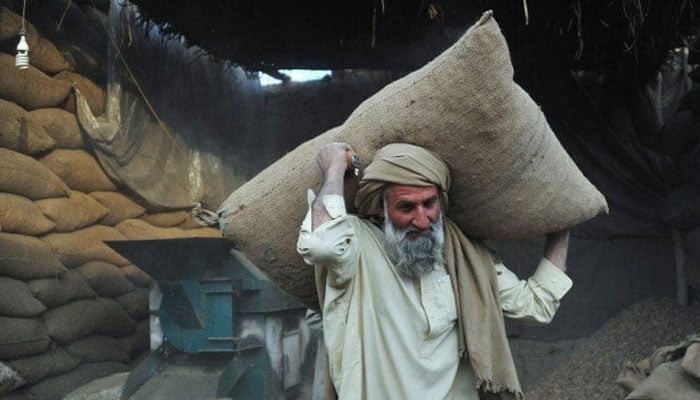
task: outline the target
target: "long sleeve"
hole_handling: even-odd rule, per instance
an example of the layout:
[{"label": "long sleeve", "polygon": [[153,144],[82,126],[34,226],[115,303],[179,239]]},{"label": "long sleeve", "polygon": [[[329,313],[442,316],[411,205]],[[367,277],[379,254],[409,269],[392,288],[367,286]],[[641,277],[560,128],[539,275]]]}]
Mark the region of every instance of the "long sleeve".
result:
[{"label": "long sleeve", "polygon": [[331,195],[323,196],[322,201],[332,219],[324,223],[313,230],[311,218],[311,206],[316,197],[310,189],[308,195],[309,210],[301,226],[297,243],[297,251],[308,265],[324,267],[328,269],[328,284],[333,287],[342,287],[350,281],[356,272],[356,262],[358,254],[355,231],[347,215],[343,196]]},{"label": "long sleeve", "polygon": [[547,324],[552,320],[559,306],[561,298],[566,294],[573,284],[570,278],[547,259],[543,258],[533,276],[526,280],[521,280],[511,271],[502,264],[497,264],[496,268],[501,306],[505,317],[518,320],[525,323],[538,324]]}]

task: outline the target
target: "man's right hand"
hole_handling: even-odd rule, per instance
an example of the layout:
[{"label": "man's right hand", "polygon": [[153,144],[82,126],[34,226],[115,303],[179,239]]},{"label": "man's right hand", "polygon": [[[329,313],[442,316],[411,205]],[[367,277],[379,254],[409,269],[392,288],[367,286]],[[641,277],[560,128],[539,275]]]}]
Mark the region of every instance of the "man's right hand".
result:
[{"label": "man's right hand", "polygon": [[324,176],[324,181],[319,193],[312,207],[312,227],[315,229],[325,222],[331,220],[331,217],[325,208],[323,201],[323,197],[329,195],[336,195],[343,196],[344,192],[344,176],[348,168],[347,151],[352,148],[345,143],[339,142],[333,142],[323,146],[320,150],[316,158],[317,163],[322,171]]},{"label": "man's right hand", "polygon": [[347,151],[351,149],[351,147],[345,143],[341,142],[333,142],[323,146],[319,151],[316,160],[325,177],[327,177],[329,173],[334,172],[338,174],[340,170],[344,174],[348,167],[347,156]]}]

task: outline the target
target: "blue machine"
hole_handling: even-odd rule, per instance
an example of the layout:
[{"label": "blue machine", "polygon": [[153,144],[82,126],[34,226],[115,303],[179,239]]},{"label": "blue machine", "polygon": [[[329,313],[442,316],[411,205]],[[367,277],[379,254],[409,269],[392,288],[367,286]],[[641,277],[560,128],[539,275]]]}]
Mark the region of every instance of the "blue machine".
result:
[{"label": "blue machine", "polygon": [[190,238],[184,239],[133,241],[112,241],[107,244],[153,277],[157,284],[151,291],[151,325],[152,351],[130,374],[121,397],[130,400],[161,398],[173,399],[212,398],[255,399],[296,399],[307,398],[313,374],[316,341],[304,321],[305,307],[277,288],[252,264],[239,253],[231,250],[232,242],[217,238]]}]

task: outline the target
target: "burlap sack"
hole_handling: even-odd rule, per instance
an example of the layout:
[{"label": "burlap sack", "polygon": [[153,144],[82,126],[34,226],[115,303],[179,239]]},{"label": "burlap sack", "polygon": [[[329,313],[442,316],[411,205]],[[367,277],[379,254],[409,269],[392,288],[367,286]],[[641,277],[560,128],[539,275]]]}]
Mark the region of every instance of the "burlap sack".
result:
[{"label": "burlap sack", "polygon": [[47,330],[50,337],[60,344],[66,344],[86,336],[94,334],[116,337],[124,337],[133,333],[135,325],[133,321],[119,305],[115,300],[103,298],[99,298],[92,300],[78,300],[49,310],[42,315]]},{"label": "burlap sack", "polygon": [[69,197],[47,199],[35,201],[38,207],[55,225],[56,232],[71,232],[93,224],[108,214],[109,210],[92,197],[77,191],[72,191]]},{"label": "burlap sack", "polygon": [[0,99],[0,147],[4,147],[19,152],[27,154],[32,154],[48,150],[55,147],[56,143],[41,124],[29,118],[26,110],[19,106],[6,100]]},{"label": "burlap sack", "polygon": [[106,54],[97,48],[89,48],[74,42],[72,43],[61,43],[61,51],[71,67],[70,70],[74,71],[78,71],[85,76],[91,77],[95,80],[104,75],[107,68],[107,64]]},{"label": "burlap sack", "polygon": [[106,262],[121,266],[129,264],[128,260],[124,258],[103,243],[103,241],[118,240],[125,240],[126,238],[118,231],[111,227],[96,225],[73,232],[67,233],[52,233],[43,237],[42,240],[49,244],[56,255],[64,265],[72,268],[93,260]]},{"label": "burlap sack", "polygon": [[116,298],[115,299],[131,318],[138,321],[148,317],[149,315],[149,291],[146,289],[135,289]]},{"label": "burlap sack", "polygon": [[112,191],[116,190],[115,185],[105,173],[97,161],[92,155],[81,149],[56,149],[39,160],[44,165],[60,177],[72,189],[87,193],[95,191]]},{"label": "burlap sack", "polygon": [[147,222],[151,225],[159,227],[172,227],[177,226],[183,223],[190,218],[189,212],[182,210],[180,211],[166,212],[151,214],[145,214],[140,218]]},{"label": "burlap sack", "polygon": [[198,229],[203,228],[192,217],[190,211],[184,210],[151,214],[145,214],[140,218],[152,225],[160,227],[176,227],[187,230],[194,229]]},{"label": "burlap sack", "polygon": [[122,344],[123,339],[118,339],[111,337],[94,335],[77,340],[66,347],[67,351],[84,362],[90,362],[113,361],[126,363],[130,361],[129,353]]},{"label": "burlap sack", "polygon": [[182,223],[176,226],[180,227],[179,228],[187,230],[198,229],[202,228],[202,225],[201,225],[196,221],[192,218],[192,215],[188,215],[187,219]]},{"label": "burlap sack", "polygon": [[0,193],[0,223],[4,232],[31,235],[40,235],[53,230],[55,226],[53,222],[45,217],[40,208],[33,202],[24,197],[12,194]]},{"label": "burlap sack", "polygon": [[131,358],[134,359],[142,355],[145,351],[149,350],[150,344],[150,319],[145,319],[138,322],[134,334],[120,339],[121,342],[128,352]]},{"label": "burlap sack", "polygon": [[26,389],[26,397],[34,400],[50,400],[61,399],[77,387],[87,384],[95,380],[106,376],[124,372],[129,370],[129,367],[124,364],[115,362],[102,362],[100,363],[90,363],[82,364],[75,369],[68,373],[45,379],[38,383]]},{"label": "burlap sack", "polygon": [[625,399],[630,400],[697,400],[700,395],[700,381],[684,373],[681,364],[681,360],[664,363],[654,369],[650,376],[637,386]]},{"label": "burlap sack", "polygon": [[0,396],[4,395],[11,392],[20,387],[26,384],[26,383],[17,372],[12,369],[6,365],[2,362],[0,362]]},{"label": "burlap sack", "polygon": [[80,274],[73,270],[68,270],[56,277],[32,280],[27,282],[28,287],[37,299],[47,307],[52,308],[65,304],[73,300],[91,298],[95,298],[97,295],[85,281]]},{"label": "burlap sack", "polygon": [[[25,26],[27,35],[26,39],[30,49],[30,61],[31,65],[46,73],[51,74],[66,70],[70,67],[67,61],[51,41],[40,35],[35,26],[27,21],[25,21]],[[5,42],[10,41],[15,47],[19,39],[18,33],[22,26],[22,17],[3,6],[0,9],[0,42]]]},{"label": "burlap sack", "polygon": [[13,318],[0,316],[0,350],[0,359],[5,360],[37,354],[41,353],[47,350],[51,341],[49,337],[45,326],[43,322],[40,318]]},{"label": "burlap sack", "polygon": [[31,157],[4,148],[0,148],[0,192],[11,193],[17,194],[28,198],[34,200],[52,197],[58,197],[67,196],[70,190],[62,180],[53,172]]},{"label": "burlap sack", "polygon": [[66,81],[53,78],[31,65],[25,70],[20,70],[15,67],[15,58],[5,53],[0,53],[0,87],[0,97],[13,102],[29,110],[59,106],[66,101],[71,89],[70,83]]},{"label": "burlap sack", "polygon": [[166,239],[193,237],[221,237],[221,233],[217,229],[209,228],[205,228],[185,230],[177,227],[168,228],[156,227],[149,224],[145,221],[138,219],[129,219],[117,224],[115,228],[127,238],[131,240]]},{"label": "burlap sack", "polygon": [[113,298],[123,295],[136,289],[134,285],[127,279],[120,268],[112,264],[100,261],[90,261],[80,266],[76,270],[88,284],[99,296]]},{"label": "burlap sack", "polygon": [[11,317],[32,317],[37,316],[44,312],[46,308],[40,301],[35,298],[26,283],[22,281],[10,278],[0,276],[0,315]]},{"label": "burlap sack", "polygon": [[149,288],[153,280],[148,274],[133,264],[130,264],[125,266],[121,267],[122,271],[128,280],[136,286],[143,288]]},{"label": "burlap sack", "polygon": [[[106,92],[88,78],[72,72],[65,71],[56,75],[55,78],[69,83],[74,88],[80,91],[80,92],[85,98],[90,108],[95,116],[99,116],[105,113],[106,99]],[[66,109],[72,113],[77,113],[76,97],[74,91],[71,91],[66,101]]]},{"label": "burlap sack", "polygon": [[[0,10],[0,42],[3,42],[11,40],[17,40],[19,30],[22,26],[21,16],[15,13],[6,7],[1,5]],[[32,33],[36,34],[36,29],[32,23],[25,23],[28,36],[39,36],[37,35],[31,35]]]},{"label": "burlap sack", "polygon": [[40,125],[45,129],[45,131],[55,142],[56,147],[61,148],[79,149],[85,146],[82,134],[75,115],[65,110],[58,108],[46,108],[31,111],[27,113],[27,120]]},{"label": "burlap sack", "polygon": [[700,343],[697,342],[692,344],[688,347],[684,356],[681,363],[681,367],[685,373],[696,379],[700,379]]},{"label": "burlap sack", "polygon": [[21,280],[26,280],[46,278],[55,278],[63,273],[67,269],[53,253],[50,247],[40,239],[30,236],[0,232],[0,276],[4,276]]},{"label": "burlap sack", "polygon": [[135,202],[119,192],[97,191],[88,194],[108,209],[108,214],[101,219],[100,224],[107,225],[113,226],[127,219],[133,218],[137,218],[144,214],[145,208]]},{"label": "burlap sack", "polygon": [[[453,178],[448,214],[467,235],[478,237],[507,238],[534,236],[568,227],[589,219],[607,209],[605,199],[582,174],[561,146],[538,106],[513,80],[513,70],[506,42],[489,11],[456,43],[424,67],[390,84],[361,104],[343,124],[301,145],[235,191],[220,207],[222,232],[256,264],[289,293],[307,300],[315,298],[311,268],[305,266],[295,250],[298,228],[307,210],[306,188],[319,189],[322,177],[314,158],[322,145],[334,141],[344,141],[353,145],[365,164],[371,161],[377,149],[389,143],[406,142],[425,147],[439,154],[450,164]],[[354,190],[347,189],[346,204],[352,207]]]},{"label": "burlap sack", "polygon": [[48,38],[42,36],[38,40],[34,49],[30,50],[30,63],[40,70],[48,74],[54,75],[53,74],[68,70],[70,66],[68,62],[64,56]]},{"label": "burlap sack", "polygon": [[85,362],[92,362],[111,361],[127,363],[139,356],[149,348],[149,320],[144,320],[137,324],[133,334],[122,338],[117,339],[108,336],[94,335],[83,338],[71,343],[66,348],[71,354]]},{"label": "burlap sack", "polygon": [[75,369],[80,364],[80,360],[64,349],[60,348],[40,355],[22,358],[8,361],[7,364],[19,373],[26,382],[31,385],[49,377],[65,373]]}]

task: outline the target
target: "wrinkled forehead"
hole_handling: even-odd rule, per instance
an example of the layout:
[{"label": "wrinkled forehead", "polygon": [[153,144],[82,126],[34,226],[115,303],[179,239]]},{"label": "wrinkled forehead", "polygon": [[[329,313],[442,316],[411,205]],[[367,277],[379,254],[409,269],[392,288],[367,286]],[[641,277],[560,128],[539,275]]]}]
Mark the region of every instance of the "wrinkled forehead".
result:
[{"label": "wrinkled forehead", "polygon": [[439,195],[439,191],[437,186],[418,186],[398,184],[388,184],[385,190],[385,196],[388,201],[405,200],[410,200],[420,202]]}]

